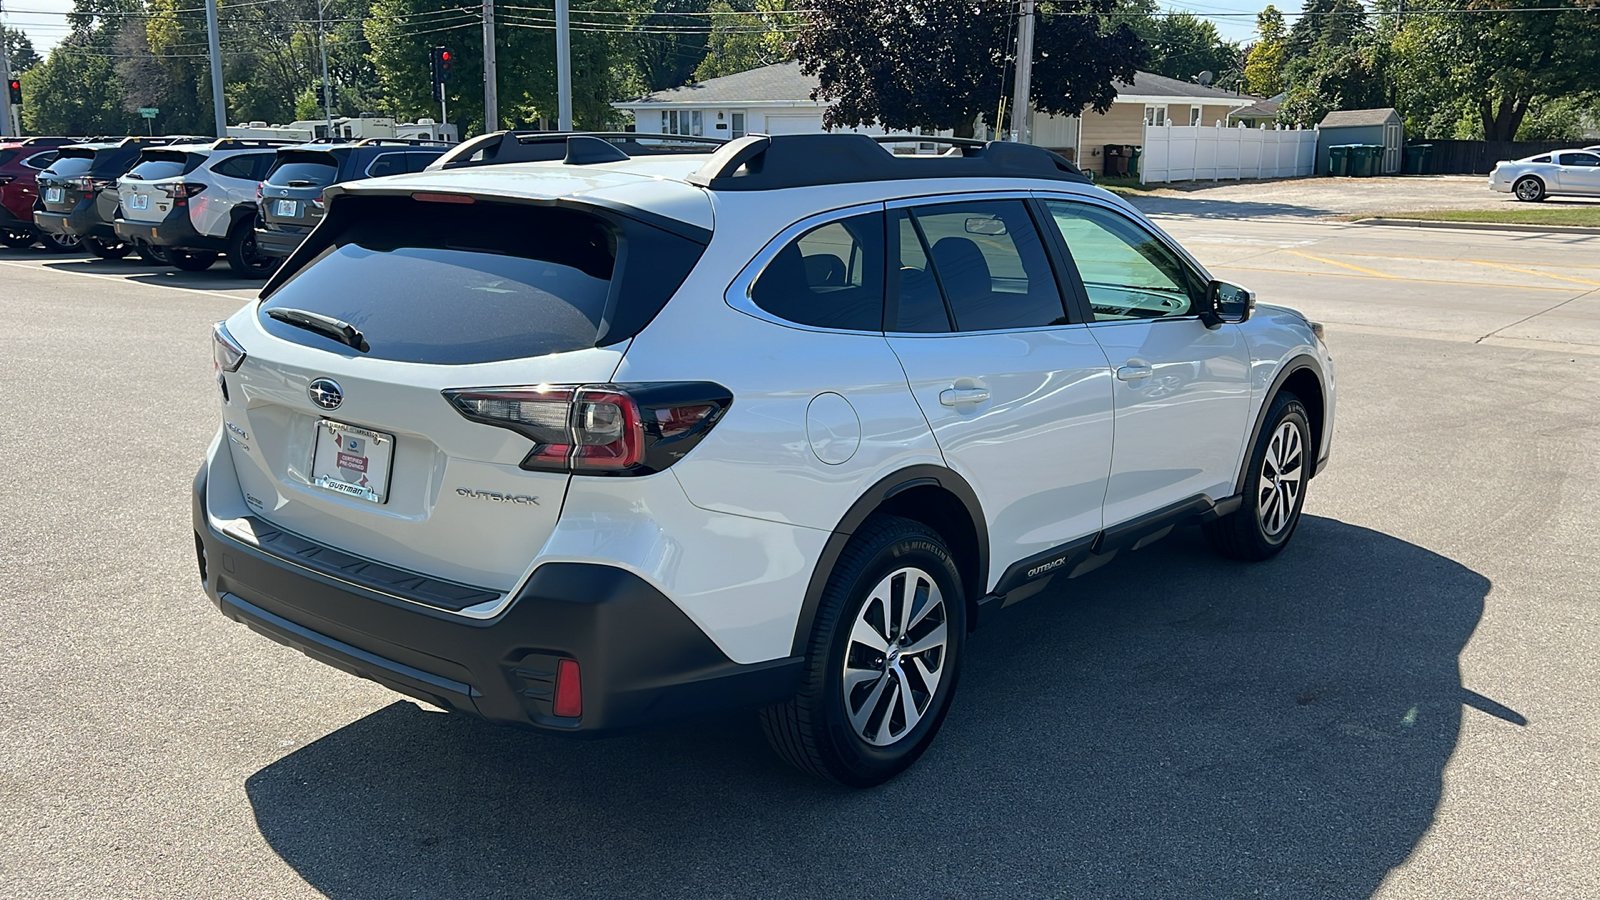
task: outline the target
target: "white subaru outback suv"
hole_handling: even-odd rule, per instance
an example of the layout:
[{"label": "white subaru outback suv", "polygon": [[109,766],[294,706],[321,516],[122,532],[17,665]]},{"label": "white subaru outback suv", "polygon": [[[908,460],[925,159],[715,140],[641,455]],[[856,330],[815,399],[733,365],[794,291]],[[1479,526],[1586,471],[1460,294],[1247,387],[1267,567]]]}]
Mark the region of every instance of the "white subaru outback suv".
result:
[{"label": "white subaru outback suv", "polygon": [[[864,135],[749,136],[697,155],[629,157],[598,137],[558,135],[565,159],[488,165],[446,158],[438,170],[330,186],[326,218],[252,302],[214,329],[222,425],[195,480],[193,514],[202,583],[222,613],[317,659],[444,708],[557,733],[607,733],[727,708],[758,708],[774,748],[796,766],[852,786],[876,785],[910,765],[931,742],[953,699],[968,634],[998,610],[1190,523],[1202,525],[1219,552],[1247,561],[1273,557],[1293,536],[1308,482],[1326,462],[1334,411],[1333,367],[1316,325],[1217,280],[1152,223],[1052,153],[1022,144],[959,142],[949,156],[896,157]],[[493,141],[548,149],[551,136],[504,134]]]},{"label": "white subaru outback suv", "polygon": [[257,251],[254,228],[259,199],[258,186],[276,159],[276,148],[293,142],[226,138],[202,143],[178,144],[142,150],[138,163],[117,182],[118,204],[114,227],[118,236],[132,245],[166,248],[166,255],[176,267],[191,271],[206,270],[224,253],[235,275],[264,279],[276,266],[278,261]]}]

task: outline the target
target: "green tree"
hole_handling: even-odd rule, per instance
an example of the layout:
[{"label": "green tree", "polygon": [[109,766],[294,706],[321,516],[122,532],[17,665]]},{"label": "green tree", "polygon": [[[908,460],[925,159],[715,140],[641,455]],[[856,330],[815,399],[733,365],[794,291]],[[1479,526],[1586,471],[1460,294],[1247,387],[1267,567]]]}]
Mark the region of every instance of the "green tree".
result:
[{"label": "green tree", "polygon": [[1214,24],[1188,13],[1177,12],[1155,17],[1147,33],[1142,34],[1149,47],[1149,60],[1146,67],[1147,71],[1185,81],[1193,80],[1200,72],[1209,71],[1216,80],[1240,68],[1240,51],[1237,44],[1223,39]]},{"label": "green tree", "polygon": [[1271,4],[1257,15],[1257,27],[1258,39],[1247,51],[1244,72],[1245,89],[1250,93],[1267,97],[1274,97],[1285,89],[1284,70],[1286,59],[1286,28],[1284,15]]},{"label": "green tree", "polygon": [[706,57],[708,40],[708,20],[703,14],[709,10],[707,0],[654,0],[649,13],[640,18],[638,24],[641,29],[636,38],[636,60],[646,89],[651,91],[680,85],[686,82]]},{"label": "green tree", "polygon": [[8,63],[10,72],[13,77],[19,77],[42,62],[42,58],[37,53],[31,41],[25,33],[17,29],[3,28]]},{"label": "green tree", "polygon": [[1283,70],[1289,93],[1278,113],[1279,122],[1310,127],[1332,110],[1380,107],[1389,104],[1389,90],[1386,74],[1387,49],[1368,20],[1366,9],[1358,0],[1307,0],[1301,17],[1289,30],[1284,44],[1288,60]]},{"label": "green tree", "polygon": [[710,5],[712,28],[707,44],[707,54],[694,73],[696,80],[700,81],[754,69],[792,59],[792,41],[790,35],[804,25],[804,17],[789,12],[789,0],[757,0],[749,10],[733,6],[725,0],[715,0]]},{"label": "green tree", "polygon": [[[1445,102],[1452,111],[1463,110],[1475,120],[1475,135],[1491,140],[1510,140],[1517,136],[1525,119],[1543,97],[1552,102],[1600,91],[1600,3],[1585,0],[1407,0],[1405,19],[1395,38],[1395,51],[1404,76],[1401,92],[1411,110],[1429,102]],[[1551,11],[1527,12],[1530,7]]]},{"label": "green tree", "polygon": [[[814,99],[834,101],[823,118],[828,127],[848,127],[877,122],[895,130],[931,127],[971,136],[979,116],[994,109],[1008,88],[1013,41],[1006,0],[971,0],[933,4],[884,4],[871,0],[811,0],[814,25],[798,32],[795,50],[805,72],[820,78]],[[1114,23],[1108,17],[1118,9],[1117,0],[1059,0],[1039,7],[1032,88],[1033,107],[1046,112],[1076,115],[1088,105],[1104,112],[1117,94],[1113,80],[1131,81],[1148,56],[1145,44],[1126,21]]]}]

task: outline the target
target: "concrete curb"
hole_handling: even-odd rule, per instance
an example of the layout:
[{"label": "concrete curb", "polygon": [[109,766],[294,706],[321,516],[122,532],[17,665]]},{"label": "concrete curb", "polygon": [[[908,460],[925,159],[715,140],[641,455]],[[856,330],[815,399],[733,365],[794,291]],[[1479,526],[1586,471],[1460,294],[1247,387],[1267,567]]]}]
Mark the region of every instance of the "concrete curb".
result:
[{"label": "concrete curb", "polygon": [[1430,220],[1399,219],[1380,217],[1370,217],[1352,220],[1352,224],[1366,225],[1413,227],[1464,230],[1478,230],[1547,233],[1590,234],[1600,234],[1600,227],[1503,223],[1485,223]]}]

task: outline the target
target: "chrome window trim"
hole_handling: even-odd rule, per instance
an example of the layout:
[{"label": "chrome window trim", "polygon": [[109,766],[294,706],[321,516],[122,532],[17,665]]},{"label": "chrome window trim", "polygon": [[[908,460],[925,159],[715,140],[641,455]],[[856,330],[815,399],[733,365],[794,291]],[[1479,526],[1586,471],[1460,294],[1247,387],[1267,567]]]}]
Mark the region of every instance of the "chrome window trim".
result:
[{"label": "chrome window trim", "polygon": [[[1176,256],[1180,263],[1189,266],[1192,274],[1198,275],[1201,284],[1208,285],[1213,279],[1209,272],[1190,254],[1169,235],[1142,215],[1129,215],[1128,210],[1118,205],[1093,196],[1039,191],[1033,191],[1034,198],[1042,202],[1054,201],[1080,203],[1098,207],[1118,215],[1152,234],[1158,241]],[[1146,318],[1093,321],[1085,324],[1089,326],[1114,325],[1142,322],[1200,320],[1197,312],[1179,316],[1165,316]],[[1081,284],[1082,272],[1077,272]],[[1076,262],[1072,264],[1076,271]]]},{"label": "chrome window trim", "polygon": [[752,294],[753,285],[776,255],[802,234],[817,227],[854,216],[885,212],[885,204],[881,201],[838,208],[804,218],[786,227],[766,243],[744,267],[731,283],[724,295],[724,300],[731,308],[760,320],[788,328],[819,333],[882,336],[882,330],[858,330],[821,327],[799,323],[784,319],[761,308],[754,302]]}]

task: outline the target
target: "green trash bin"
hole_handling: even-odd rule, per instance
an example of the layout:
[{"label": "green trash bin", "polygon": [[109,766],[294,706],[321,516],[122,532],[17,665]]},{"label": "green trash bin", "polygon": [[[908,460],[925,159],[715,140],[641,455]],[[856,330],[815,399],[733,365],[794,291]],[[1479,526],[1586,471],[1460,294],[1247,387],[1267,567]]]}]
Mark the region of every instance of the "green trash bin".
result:
[{"label": "green trash bin", "polygon": [[1335,145],[1329,147],[1329,164],[1328,171],[1330,176],[1344,176],[1348,174],[1349,152],[1351,148],[1349,145]]},{"label": "green trash bin", "polygon": [[1428,174],[1431,170],[1431,160],[1433,145],[1429,144],[1416,145],[1421,151],[1421,156],[1418,165],[1417,174]]},{"label": "green trash bin", "polygon": [[1408,175],[1415,175],[1422,174],[1423,168],[1423,161],[1427,148],[1423,145],[1408,145],[1403,148],[1404,155],[1402,173]]},{"label": "green trash bin", "polygon": [[1379,174],[1382,147],[1375,145],[1359,145],[1352,151],[1351,174],[1360,177],[1369,177]]},{"label": "green trash bin", "polygon": [[1139,165],[1142,154],[1142,146],[1132,147],[1128,165],[1129,176],[1135,179],[1139,179]]}]

